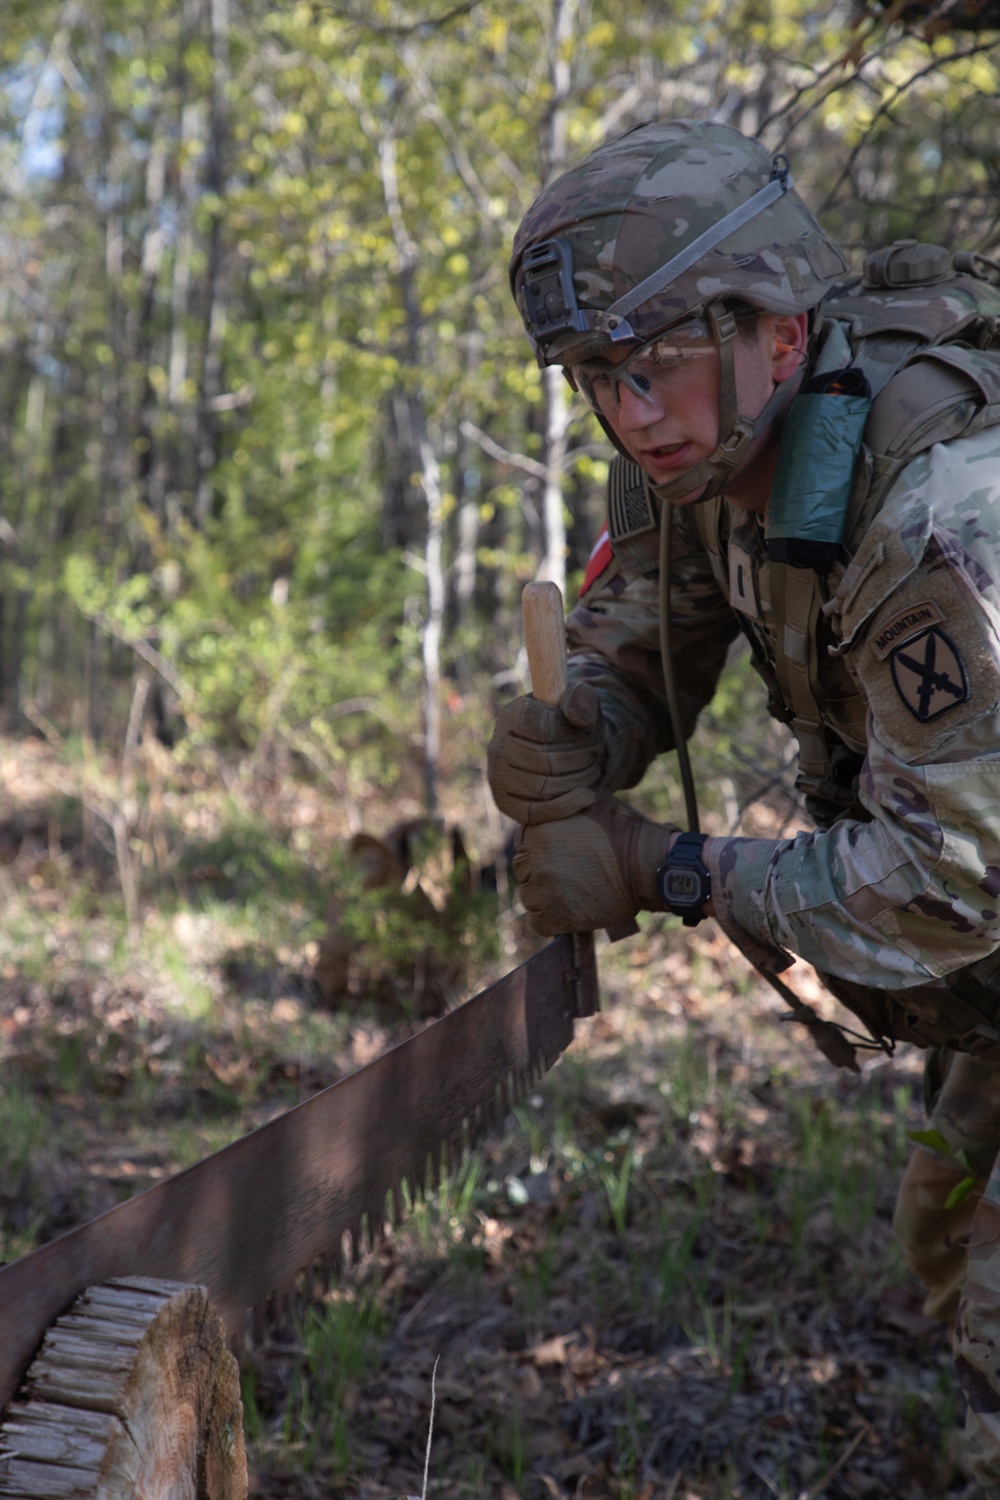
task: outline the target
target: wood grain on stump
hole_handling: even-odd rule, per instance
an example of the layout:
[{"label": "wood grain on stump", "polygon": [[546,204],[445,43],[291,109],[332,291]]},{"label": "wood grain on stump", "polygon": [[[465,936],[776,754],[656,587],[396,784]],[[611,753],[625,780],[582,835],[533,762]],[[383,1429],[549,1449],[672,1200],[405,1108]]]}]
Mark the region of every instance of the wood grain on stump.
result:
[{"label": "wood grain on stump", "polygon": [[0,1498],[15,1500],[247,1500],[247,1475],[237,1363],[225,1347],[223,1325],[202,1287],[142,1278],[116,1280],[88,1289],[50,1330],[0,1428]]}]

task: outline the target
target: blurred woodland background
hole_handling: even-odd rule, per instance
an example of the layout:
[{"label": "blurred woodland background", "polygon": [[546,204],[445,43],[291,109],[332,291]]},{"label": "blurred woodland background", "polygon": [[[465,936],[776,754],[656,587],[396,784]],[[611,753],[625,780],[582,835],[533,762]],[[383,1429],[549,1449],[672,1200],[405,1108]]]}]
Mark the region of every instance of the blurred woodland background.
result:
[{"label": "blurred woodland background", "polygon": [[513,228],[544,180],[602,140],[652,115],[716,117],[789,154],[800,189],[859,264],[862,248],[910,235],[989,253],[1000,235],[998,49],[987,4],[816,5],[813,0],[529,0],[350,4],[308,0],[5,0],[0,35],[0,691],[7,729],[71,734],[118,748],[150,718],[165,741],[295,758],[350,796],[352,779],[374,771],[386,791],[405,764],[422,761],[428,807],[436,805],[442,711],[512,668],[519,650],[519,586],[538,574],[575,584],[600,524],[607,448],[555,372],[535,369],[509,299],[505,270]]},{"label": "blurred woodland background", "polygon": [[[1000,245],[1000,4],[991,0],[385,0],[2,0],[0,7],[0,1260],[13,1258],[207,1154],[349,1072],[531,951],[501,858],[506,830],[484,788],[485,747],[498,697],[526,689],[518,598],[526,580],[553,577],[572,599],[602,520],[608,448],[558,373],[535,368],[509,296],[505,268],[515,224],[547,178],[603,140],[652,115],[716,117],[789,154],[797,184],[860,269],[863,249],[910,236],[995,256]],[[440,1355],[431,1491],[476,1500],[859,1500],[934,1500],[966,1493],[951,1442],[957,1406],[945,1340],[890,1243],[893,1188],[920,1116],[920,1059],[904,1051],[835,1078],[717,932],[644,917],[640,936],[600,952],[605,1009],[501,1132],[324,1293],[249,1351],[242,1370],[253,1495],[393,1500],[421,1489],[434,1363]],[[777,833],[798,815],[788,776],[794,752],[735,659],[699,729],[696,765],[707,829]],[[633,795],[646,812],[683,815],[666,762]],[[820,1009],[831,1005],[807,969],[793,982]]]}]

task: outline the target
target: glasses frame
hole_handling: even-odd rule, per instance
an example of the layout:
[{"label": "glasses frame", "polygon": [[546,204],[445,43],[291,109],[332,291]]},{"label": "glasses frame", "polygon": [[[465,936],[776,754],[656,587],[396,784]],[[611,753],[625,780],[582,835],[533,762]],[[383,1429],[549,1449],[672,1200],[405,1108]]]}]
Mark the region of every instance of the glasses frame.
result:
[{"label": "glasses frame", "polygon": [[[633,366],[649,359],[656,346],[677,338],[685,330],[697,331],[704,340],[704,347],[690,349],[679,357],[679,364],[688,359],[719,352],[710,320],[696,317],[664,329],[644,341],[621,362],[614,364],[599,359],[584,361],[566,366],[572,384],[592,410],[602,417],[621,410],[620,386],[624,384],[628,390],[643,400],[651,401],[652,380],[633,370]],[[606,382],[607,399],[603,404],[594,391],[590,382],[595,378]],[[651,363],[651,371],[655,371],[656,365]]]}]

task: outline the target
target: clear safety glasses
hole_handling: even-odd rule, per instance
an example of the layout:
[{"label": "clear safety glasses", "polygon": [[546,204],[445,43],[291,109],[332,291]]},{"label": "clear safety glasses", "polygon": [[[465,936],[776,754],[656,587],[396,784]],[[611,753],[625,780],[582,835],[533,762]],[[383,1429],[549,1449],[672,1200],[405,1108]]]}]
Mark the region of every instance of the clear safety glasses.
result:
[{"label": "clear safety glasses", "polygon": [[656,395],[667,397],[677,391],[705,357],[715,354],[716,350],[709,323],[698,318],[677,326],[642,345],[619,364],[595,359],[568,367],[573,383],[593,410],[601,415],[613,415],[621,407],[621,385],[643,399],[653,399]]}]

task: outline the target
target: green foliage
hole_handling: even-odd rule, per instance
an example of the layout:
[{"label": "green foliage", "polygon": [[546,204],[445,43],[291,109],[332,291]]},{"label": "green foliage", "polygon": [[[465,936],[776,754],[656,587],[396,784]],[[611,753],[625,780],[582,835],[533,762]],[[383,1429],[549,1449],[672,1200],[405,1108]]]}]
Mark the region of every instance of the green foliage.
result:
[{"label": "green foliage", "polygon": [[40,1226],[44,1221],[44,1205],[38,1201],[32,1174],[53,1151],[57,1144],[45,1111],[31,1092],[25,1080],[7,1066],[0,1077],[0,1202],[0,1262],[13,1259],[34,1249]]},{"label": "green foliage", "polygon": [[[135,651],[160,654],[189,739],[267,753],[282,743],[327,776],[360,752],[381,775],[419,733],[428,505],[427,447],[438,468],[444,569],[471,546],[472,593],[459,597],[457,571],[445,574],[444,673],[507,668],[517,584],[533,574],[544,546],[536,488],[517,455],[545,463],[543,382],[524,345],[503,272],[514,227],[545,175],[614,132],[656,112],[724,117],[791,154],[798,181],[852,248],[908,233],[986,248],[995,240],[996,45],[945,32],[932,41],[872,22],[858,32],[850,5],[819,11],[807,0],[673,8],[668,21],[637,0],[572,9],[573,32],[557,42],[555,5],[485,3],[436,25],[416,9],[378,4],[360,19],[262,0],[228,11],[172,0],[65,6],[10,0],[0,43],[0,194],[11,250],[0,306],[0,443],[4,447],[6,586],[0,660],[16,701],[80,728],[86,692],[90,733],[125,721]],[[575,515],[569,573],[577,578],[600,516],[606,451],[594,452],[588,416],[574,409],[564,499]],[[716,730],[729,736],[732,694],[724,688]]]},{"label": "green foliage", "polygon": [[0,1092],[0,1180],[12,1184],[28,1169],[35,1154],[48,1144],[49,1128],[45,1113],[20,1078],[7,1069]]},{"label": "green foliage", "polygon": [[598,1175],[606,1193],[612,1221],[617,1235],[623,1235],[626,1227],[629,1193],[634,1163],[634,1148],[629,1144],[617,1159],[611,1151],[603,1153],[597,1164]]},{"label": "green foliage", "polygon": [[482,1270],[482,1253],[477,1243],[478,1231],[477,1210],[489,1201],[482,1153],[473,1150],[451,1171],[442,1170],[437,1189],[413,1196],[408,1183],[402,1186],[407,1234],[412,1234],[416,1243],[427,1252],[446,1254],[459,1270],[467,1270],[478,1276]]},{"label": "green foliage", "polygon": [[[956,1162],[967,1170],[970,1165],[967,1152],[964,1148],[955,1149],[947,1139],[938,1129],[908,1131],[909,1139],[948,1159]],[[945,1209],[955,1208],[968,1199],[976,1190],[976,1181],[972,1175],[967,1175],[952,1187],[945,1200]]]},{"label": "green foliage", "polygon": [[391,1325],[388,1310],[371,1294],[362,1289],[333,1296],[322,1306],[308,1308],[298,1331],[303,1354],[294,1371],[285,1420],[284,1441],[298,1451],[301,1468],[307,1473],[320,1455],[325,1467],[338,1477],[348,1472],[351,1464],[350,1425],[350,1394],[379,1361],[382,1341]]}]

